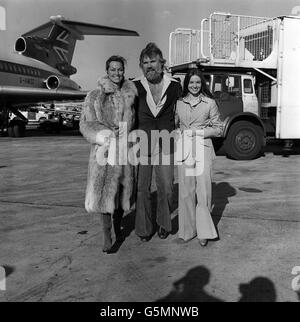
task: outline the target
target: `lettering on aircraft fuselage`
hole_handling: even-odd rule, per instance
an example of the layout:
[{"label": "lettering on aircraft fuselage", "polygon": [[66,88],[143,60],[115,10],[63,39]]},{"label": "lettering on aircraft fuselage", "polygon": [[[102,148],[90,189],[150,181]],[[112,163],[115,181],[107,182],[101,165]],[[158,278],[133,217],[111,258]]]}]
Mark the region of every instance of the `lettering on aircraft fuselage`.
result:
[{"label": "lettering on aircraft fuselage", "polygon": [[19,77],[19,83],[23,85],[25,84],[28,85],[34,85],[34,79],[32,78],[23,77]]}]

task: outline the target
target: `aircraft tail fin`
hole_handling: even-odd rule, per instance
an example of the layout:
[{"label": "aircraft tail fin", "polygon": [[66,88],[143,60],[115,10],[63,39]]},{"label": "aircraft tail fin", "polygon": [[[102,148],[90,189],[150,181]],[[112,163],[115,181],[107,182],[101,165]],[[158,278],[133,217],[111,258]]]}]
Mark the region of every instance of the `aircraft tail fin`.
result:
[{"label": "aircraft tail fin", "polygon": [[44,24],[24,34],[16,42],[15,49],[22,54],[39,60],[59,70],[63,74],[68,76],[76,73],[76,69],[71,64],[77,39],[78,40],[83,40],[85,35],[107,35],[112,36],[116,35],[121,36],[138,36],[137,32],[130,30],[117,28],[67,20],[61,16],[50,17],[50,22]]}]

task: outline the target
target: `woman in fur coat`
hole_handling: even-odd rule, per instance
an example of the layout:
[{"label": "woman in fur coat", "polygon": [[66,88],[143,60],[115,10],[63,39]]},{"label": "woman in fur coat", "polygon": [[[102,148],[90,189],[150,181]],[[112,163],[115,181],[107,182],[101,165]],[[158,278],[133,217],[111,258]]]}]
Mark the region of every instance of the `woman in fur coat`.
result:
[{"label": "woman in fur coat", "polygon": [[[89,92],[86,97],[83,108],[80,123],[80,131],[87,141],[91,144],[91,148],[89,161],[86,193],[85,202],[85,207],[88,213],[97,213],[101,214],[104,237],[103,252],[109,252],[112,246],[112,240],[111,231],[113,218],[113,223],[116,240],[120,242],[124,240],[121,231],[121,221],[124,211],[130,210],[134,184],[133,167],[127,162],[119,162],[127,152],[128,145],[127,136],[134,126],[134,111],[133,106],[137,91],[133,82],[124,79],[125,58],[118,56],[111,56],[106,63],[106,76],[98,80],[98,84],[97,88]],[[125,138],[125,141],[120,141]]]}]

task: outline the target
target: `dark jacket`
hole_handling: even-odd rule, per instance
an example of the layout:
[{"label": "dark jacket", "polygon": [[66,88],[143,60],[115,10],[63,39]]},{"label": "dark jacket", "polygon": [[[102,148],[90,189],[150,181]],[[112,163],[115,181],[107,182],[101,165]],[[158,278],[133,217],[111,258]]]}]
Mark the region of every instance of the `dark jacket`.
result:
[{"label": "dark jacket", "polygon": [[[182,91],[180,83],[176,80],[168,76],[164,75],[164,79],[165,87],[162,94],[161,102],[162,106],[157,115],[154,115],[149,106],[151,93],[144,77],[134,80],[138,93],[137,101],[135,106],[136,112],[136,125],[137,129],[142,130],[148,135],[148,151],[152,151],[147,155],[153,154],[154,148],[157,142],[152,135],[152,142],[151,139],[151,131],[158,130],[157,132],[164,130],[171,132],[175,129],[175,115],[176,101],[180,98]],[[170,150],[173,151],[173,143]]]}]

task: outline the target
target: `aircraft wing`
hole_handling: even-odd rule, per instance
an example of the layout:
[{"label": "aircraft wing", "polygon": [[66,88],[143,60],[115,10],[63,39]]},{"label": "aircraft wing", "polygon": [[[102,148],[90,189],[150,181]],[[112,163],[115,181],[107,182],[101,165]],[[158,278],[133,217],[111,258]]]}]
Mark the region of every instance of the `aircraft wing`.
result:
[{"label": "aircraft wing", "polygon": [[97,25],[86,23],[70,21],[66,20],[62,20],[62,24],[64,24],[69,27],[76,30],[80,33],[84,35],[106,35],[113,36],[111,35],[128,36],[139,36],[139,34],[135,31],[130,30],[111,27],[105,26]]},{"label": "aircraft wing", "polygon": [[55,16],[50,18],[51,22],[46,23],[22,35],[23,37],[30,36],[32,37],[35,36],[46,38],[50,38],[52,30],[53,24],[57,25],[69,31],[73,34],[77,34],[77,39],[83,39],[83,35],[107,35],[111,36],[115,35],[124,36],[140,36],[136,31],[106,26],[99,25],[88,23],[78,22],[66,20],[61,16]]},{"label": "aircraft wing", "polygon": [[81,100],[85,98],[87,91],[62,90],[54,90],[25,87],[9,86],[0,86],[0,98],[5,101],[5,103],[14,105],[19,104],[26,104],[40,102],[68,100]]}]

